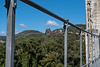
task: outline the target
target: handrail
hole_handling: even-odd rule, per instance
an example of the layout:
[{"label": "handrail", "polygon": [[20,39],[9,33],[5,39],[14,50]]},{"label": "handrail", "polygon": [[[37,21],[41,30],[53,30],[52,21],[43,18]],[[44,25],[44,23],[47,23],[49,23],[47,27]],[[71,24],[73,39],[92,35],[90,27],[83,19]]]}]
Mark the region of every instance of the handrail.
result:
[{"label": "handrail", "polygon": [[96,35],[85,30],[84,30],[77,26],[71,23],[66,21],[66,20],[55,14],[41,6],[37,4],[31,0],[19,0],[37,9],[53,17],[65,23],[67,23],[72,26],[80,30],[81,31],[82,31],[95,36],[99,36],[97,35]]},{"label": "handrail", "polygon": [[90,63],[94,63],[96,60],[100,59],[100,57],[98,57],[98,58],[92,61],[91,61],[88,63],[82,66],[83,67],[84,67],[90,64]]}]

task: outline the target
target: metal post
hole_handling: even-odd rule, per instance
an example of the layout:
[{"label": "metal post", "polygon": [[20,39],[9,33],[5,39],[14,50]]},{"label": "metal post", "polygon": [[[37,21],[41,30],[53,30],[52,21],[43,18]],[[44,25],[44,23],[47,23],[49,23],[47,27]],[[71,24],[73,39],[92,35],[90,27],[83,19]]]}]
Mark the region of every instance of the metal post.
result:
[{"label": "metal post", "polygon": [[7,31],[6,44],[6,58],[5,67],[14,67],[14,44],[15,36],[14,38],[15,34],[15,8],[16,4],[15,6],[15,0],[6,0],[7,2],[6,3],[8,4],[7,9]]},{"label": "metal post", "polygon": [[92,65],[93,63],[93,34],[92,36]]},{"label": "metal post", "polygon": [[87,33],[87,37],[88,41],[87,47],[88,57],[88,66],[86,67],[89,67],[90,63],[89,65],[89,33]]},{"label": "metal post", "polygon": [[96,39],[94,35],[94,63],[96,60],[96,46],[95,39]]},{"label": "metal post", "polygon": [[100,57],[100,33],[99,35],[99,59]]},{"label": "metal post", "polygon": [[100,48],[99,43],[99,36],[97,36],[98,40],[98,45],[97,43],[98,47],[98,60],[99,58],[99,46]]},{"label": "metal post", "polygon": [[80,33],[80,67],[82,67],[82,30]]},{"label": "metal post", "polygon": [[95,56],[96,54],[96,59],[95,59],[96,61],[98,56],[97,52],[98,48],[97,50],[97,36],[95,36],[95,52],[96,50],[95,54],[96,52]]},{"label": "metal post", "polygon": [[67,33],[68,23],[66,26],[64,38],[64,67],[67,67]]},{"label": "metal post", "polygon": [[94,49],[95,47],[94,52],[94,59],[96,63],[96,36],[94,36]]},{"label": "metal post", "polygon": [[[85,40],[86,52],[86,65],[88,62],[88,45],[87,47],[88,43],[87,33],[85,31]],[[87,31],[87,30],[86,29],[86,31]]]},{"label": "metal post", "polygon": [[99,57],[99,37],[97,35],[97,61]]},{"label": "metal post", "polygon": [[98,62],[99,58],[99,36],[97,36],[97,63],[96,67],[99,67],[99,64],[100,62]]}]

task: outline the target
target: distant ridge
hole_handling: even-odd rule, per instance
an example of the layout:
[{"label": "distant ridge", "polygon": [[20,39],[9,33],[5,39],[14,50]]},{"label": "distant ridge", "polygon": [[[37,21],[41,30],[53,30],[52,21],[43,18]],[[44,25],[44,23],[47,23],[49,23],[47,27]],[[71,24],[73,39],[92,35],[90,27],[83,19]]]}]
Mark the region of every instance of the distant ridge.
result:
[{"label": "distant ridge", "polygon": [[[21,41],[33,36],[35,37],[39,37],[43,35],[43,33],[35,30],[26,30],[22,32],[15,35],[15,40],[17,41]],[[6,36],[0,36],[0,40],[5,41],[6,41]]]},{"label": "distant ridge", "polygon": [[[17,41],[21,41],[31,37],[39,37],[44,36],[44,33],[34,30],[26,30],[22,32],[15,35],[15,40]],[[52,34],[57,33],[63,33],[64,32],[63,29],[58,29],[51,31],[50,28],[47,28],[45,34],[45,35],[49,35],[50,33],[54,33]],[[80,31],[76,29],[71,26],[68,27],[68,32],[75,33],[81,32]],[[76,24],[76,26],[81,27],[79,28],[85,29],[86,27],[86,25],[84,24]],[[0,36],[0,40],[5,41],[6,41],[6,36]]]},{"label": "distant ridge", "polygon": [[35,30],[26,30],[22,32],[15,35],[16,38],[14,39],[17,41],[21,41],[31,37],[40,37],[44,35],[43,33]]}]

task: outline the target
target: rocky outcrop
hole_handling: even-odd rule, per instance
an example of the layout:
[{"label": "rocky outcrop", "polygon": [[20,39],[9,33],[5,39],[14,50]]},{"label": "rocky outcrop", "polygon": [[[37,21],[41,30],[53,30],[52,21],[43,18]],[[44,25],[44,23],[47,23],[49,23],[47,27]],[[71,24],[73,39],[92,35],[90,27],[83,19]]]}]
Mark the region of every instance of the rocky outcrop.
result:
[{"label": "rocky outcrop", "polygon": [[5,43],[5,41],[0,40],[0,43]]},{"label": "rocky outcrop", "polygon": [[49,28],[47,28],[45,32],[45,35],[47,35],[51,34],[51,29]]}]

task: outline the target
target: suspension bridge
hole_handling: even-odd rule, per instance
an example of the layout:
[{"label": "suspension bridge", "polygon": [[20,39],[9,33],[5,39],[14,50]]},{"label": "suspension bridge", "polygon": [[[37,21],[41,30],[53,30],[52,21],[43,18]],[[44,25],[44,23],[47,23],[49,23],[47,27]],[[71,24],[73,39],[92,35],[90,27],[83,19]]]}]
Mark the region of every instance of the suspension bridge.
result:
[{"label": "suspension bridge", "polygon": [[[100,30],[99,31],[100,27],[99,24],[100,20],[100,0],[85,0],[86,16],[86,30],[84,30],[79,27],[78,27],[70,22],[69,21],[68,19],[66,20],[55,14],[41,6],[37,4],[31,0],[19,0],[22,1],[24,3],[25,3],[49,15],[63,22],[65,27],[64,43],[64,67],[67,67],[67,48],[68,50],[67,45],[67,33],[68,25],[74,26],[73,27],[78,29],[80,32],[80,67],[99,67],[100,63],[99,65],[100,61],[100,34],[99,36]],[[4,5],[7,9],[7,31],[6,46],[6,58],[5,67],[14,67],[14,42],[15,36],[14,38],[15,32],[15,15],[17,4],[17,0],[5,0],[5,5]],[[84,65],[82,65],[82,35],[83,31],[85,33],[85,37],[86,51],[86,64]]]}]

